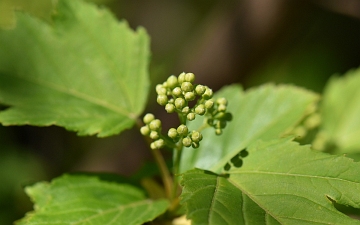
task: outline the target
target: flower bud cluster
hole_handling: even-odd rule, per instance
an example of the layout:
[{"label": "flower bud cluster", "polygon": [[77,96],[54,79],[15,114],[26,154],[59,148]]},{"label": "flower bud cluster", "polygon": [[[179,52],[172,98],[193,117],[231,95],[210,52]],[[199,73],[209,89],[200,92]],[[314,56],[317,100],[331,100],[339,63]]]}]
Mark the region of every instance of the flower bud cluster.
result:
[{"label": "flower bud cluster", "polygon": [[159,119],[155,119],[155,117],[153,114],[149,113],[143,117],[143,121],[145,124],[144,126],[140,128],[140,131],[142,135],[150,137],[153,141],[150,145],[151,149],[159,149],[163,147],[164,147],[165,143],[164,139],[161,138],[161,129],[162,127],[161,122]]},{"label": "flower bud cluster", "polygon": [[203,138],[201,133],[197,131],[193,131],[189,132],[188,127],[185,125],[181,124],[177,129],[173,128],[170,128],[168,132],[168,136],[175,142],[178,142],[179,140],[183,140],[182,141],[183,146],[188,147],[192,146],[194,148],[198,148],[202,139]]},{"label": "flower bud cluster", "polygon": [[[198,101],[202,101],[204,102],[211,99],[213,95],[213,91],[209,87],[202,85],[194,85],[195,75],[192,73],[182,73],[177,77],[172,75],[162,84],[156,86],[157,97],[157,101],[159,105],[165,106],[165,110],[169,113],[177,112],[179,114],[183,116],[188,120],[191,121],[195,119],[196,115],[204,115],[206,112],[206,108],[204,104],[197,104],[192,108],[189,107],[189,102],[199,99]],[[210,105],[211,101],[207,104]]]},{"label": "flower bud cluster", "polygon": [[232,120],[232,114],[228,112],[226,112],[228,103],[226,99],[224,98],[218,98],[215,102],[210,105],[208,101],[204,103],[204,104],[207,109],[207,123],[215,129],[215,133],[218,135],[222,134],[222,130],[226,127],[227,123],[228,122]]}]

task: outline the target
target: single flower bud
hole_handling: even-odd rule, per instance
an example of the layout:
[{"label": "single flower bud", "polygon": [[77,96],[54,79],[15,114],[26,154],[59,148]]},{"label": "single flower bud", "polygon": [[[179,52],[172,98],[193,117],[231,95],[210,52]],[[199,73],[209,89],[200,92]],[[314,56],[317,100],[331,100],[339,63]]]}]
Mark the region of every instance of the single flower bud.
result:
[{"label": "single flower bud", "polygon": [[183,138],[182,142],[185,147],[190,147],[192,143],[191,139],[188,137],[184,137],[186,138]]},{"label": "single flower bud", "polygon": [[195,81],[195,75],[192,73],[186,73],[184,79],[185,81],[190,82],[191,82],[191,83]]},{"label": "single flower bud", "polygon": [[203,98],[207,100],[208,99],[212,98],[213,94],[213,93],[212,89],[211,89],[207,87],[206,88],[206,89],[203,95],[202,96]]},{"label": "single flower bud", "polygon": [[196,94],[200,96],[204,94],[206,90],[206,87],[202,85],[197,85],[195,89]]},{"label": "single flower bud", "polygon": [[186,136],[188,133],[188,129],[186,125],[181,124],[177,129],[177,133],[181,136]]},{"label": "single flower bud", "polygon": [[174,104],[169,103],[165,105],[165,109],[167,112],[168,113],[173,113],[175,111],[175,107]]},{"label": "single flower bud", "polygon": [[195,95],[194,92],[186,92],[184,96],[184,98],[188,101],[193,101],[195,99]]},{"label": "single flower bud", "polygon": [[167,104],[168,102],[168,97],[165,95],[161,94],[157,96],[157,100],[158,104],[163,106]]},{"label": "single flower bud", "polygon": [[221,135],[222,134],[222,130],[220,129],[216,129],[215,132],[216,135]]},{"label": "single flower bud", "polygon": [[193,148],[199,148],[200,144],[196,142],[192,142],[192,144],[191,144]]},{"label": "single flower bud", "polygon": [[185,81],[185,73],[184,72],[182,73],[178,76],[178,83],[181,84]]},{"label": "single flower bud", "polygon": [[162,94],[166,94],[167,92],[166,88],[161,84],[157,84],[159,85],[156,85],[156,91],[158,95]]},{"label": "single flower bud", "polygon": [[187,119],[190,121],[194,120],[196,116],[195,117],[195,113],[191,113],[191,112],[187,115]]},{"label": "single flower bud", "polygon": [[161,127],[161,121],[159,119],[155,119],[149,123],[149,126],[150,130],[154,131],[158,131]]},{"label": "single flower bud", "polygon": [[193,91],[193,86],[190,82],[186,82],[186,81],[182,83],[181,86],[181,90],[185,92],[189,92]]},{"label": "single flower bud", "polygon": [[165,143],[164,144],[164,140],[160,139],[159,139],[155,141],[150,144],[151,149],[156,150],[154,149],[159,149],[163,147]]},{"label": "single flower bud", "polygon": [[143,122],[146,124],[148,124],[155,119],[155,116],[153,114],[149,113],[147,113],[143,118]]},{"label": "single flower bud", "polygon": [[182,113],[187,114],[190,112],[190,108],[187,106],[182,109]]},{"label": "single flower bud", "polygon": [[214,106],[214,101],[210,99],[206,101],[205,100],[204,106],[205,104],[205,108],[210,109]]},{"label": "single flower bud", "polygon": [[176,97],[180,97],[182,95],[182,91],[180,87],[176,87],[172,90],[172,94]]},{"label": "single flower bud", "polygon": [[175,101],[175,106],[177,109],[181,109],[185,107],[186,105],[186,103],[184,99],[182,98],[176,98]]},{"label": "single flower bud", "polygon": [[158,139],[159,137],[159,135],[157,131],[151,131],[149,137],[154,140]]},{"label": "single flower bud", "polygon": [[216,100],[217,104],[221,105],[225,105],[225,107],[228,103],[226,99],[224,98],[219,98]]},{"label": "single flower bud", "polygon": [[168,87],[172,89],[175,88],[178,84],[178,80],[176,76],[172,75],[167,79],[167,81]]},{"label": "single flower bud", "polygon": [[141,126],[140,131],[142,135],[147,136],[150,134],[150,130],[148,126],[147,125],[142,127]]},{"label": "single flower bud", "polygon": [[193,131],[191,134],[191,137],[192,141],[196,142],[197,143],[201,141],[202,139],[203,138],[201,133],[197,131]]},{"label": "single flower bud", "polygon": [[220,112],[225,112],[227,107],[226,105],[221,104],[217,106],[219,107],[216,109]]},{"label": "single flower bud", "polygon": [[168,136],[173,139],[177,138],[178,137],[178,133],[176,129],[174,128],[170,128],[168,132]]},{"label": "single flower bud", "polygon": [[206,107],[202,104],[201,104],[197,106],[196,105],[195,112],[196,114],[200,115],[204,115],[206,111],[205,108]]}]

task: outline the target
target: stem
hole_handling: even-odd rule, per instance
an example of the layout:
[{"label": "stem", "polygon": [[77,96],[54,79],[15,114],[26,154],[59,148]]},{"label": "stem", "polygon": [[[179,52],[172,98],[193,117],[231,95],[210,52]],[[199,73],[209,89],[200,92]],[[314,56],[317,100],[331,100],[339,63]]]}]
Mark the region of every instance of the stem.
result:
[{"label": "stem", "polygon": [[[152,150],[151,148],[151,152],[160,171],[161,176],[164,186],[166,195],[168,199],[172,200],[172,194],[173,184],[173,180],[170,174],[169,170],[161,153],[158,149]],[[139,129],[143,126],[142,121],[138,118],[136,122]],[[151,140],[150,138],[149,138],[145,138],[145,139],[150,146]]]}]

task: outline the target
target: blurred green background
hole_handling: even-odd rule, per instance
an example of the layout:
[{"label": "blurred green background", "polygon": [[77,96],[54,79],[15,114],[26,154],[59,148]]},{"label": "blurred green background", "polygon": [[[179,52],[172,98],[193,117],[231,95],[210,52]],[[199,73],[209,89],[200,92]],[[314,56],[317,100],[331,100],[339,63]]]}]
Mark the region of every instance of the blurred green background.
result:
[{"label": "blurred green background", "polygon": [[[152,59],[150,69],[153,86],[172,74],[177,75],[184,71],[196,73],[198,83],[206,84],[216,90],[227,84],[240,83],[246,88],[268,82],[296,84],[317,92],[321,92],[328,78],[335,74],[341,74],[352,68],[359,66],[360,54],[360,2],[356,0],[306,0],[302,1],[280,0],[230,0],[226,1],[204,0],[195,1],[155,0],[150,1],[128,0],[93,0],[92,2],[108,8],[120,19],[126,19],[132,28],[142,26],[146,28],[151,38]],[[84,171],[113,172],[127,176],[134,174],[145,163],[151,161],[151,156],[141,138],[135,129],[127,131],[118,136],[102,139],[91,137],[79,137],[58,127],[41,128],[24,126],[25,127],[0,127],[0,224],[10,224],[32,208],[31,203],[22,190],[24,186],[40,180],[48,180],[65,172]],[[56,4],[56,0],[0,0],[0,29],[11,29],[16,26],[14,10],[24,11],[51,23],[51,14]],[[155,113],[165,121],[165,129],[175,123],[163,110],[155,104],[153,88],[151,91],[147,111]]]}]

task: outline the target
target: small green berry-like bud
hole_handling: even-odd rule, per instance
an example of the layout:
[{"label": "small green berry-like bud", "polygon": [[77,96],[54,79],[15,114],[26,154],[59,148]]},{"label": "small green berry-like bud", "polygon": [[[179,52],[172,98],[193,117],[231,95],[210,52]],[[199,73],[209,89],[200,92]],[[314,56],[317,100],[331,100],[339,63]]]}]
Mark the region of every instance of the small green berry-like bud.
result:
[{"label": "small green berry-like bud", "polygon": [[155,116],[153,114],[149,113],[147,113],[143,118],[143,122],[146,124],[148,124],[155,119]]},{"label": "small green berry-like bud", "polygon": [[222,129],[226,127],[226,121],[219,120],[218,122],[217,120],[216,127],[217,128]]},{"label": "small green berry-like bud", "polygon": [[222,134],[222,130],[220,129],[216,129],[215,132],[216,135],[221,135]]},{"label": "small green berry-like bud", "polygon": [[161,94],[157,96],[157,100],[158,104],[163,106],[167,104],[168,102],[168,97],[165,95]]},{"label": "small green berry-like bud", "polygon": [[185,76],[185,81],[190,82],[191,82],[191,83],[195,81],[195,75],[192,73],[186,73]]},{"label": "small green berry-like bud", "polygon": [[192,141],[196,142],[197,143],[201,141],[202,139],[203,138],[201,133],[197,131],[193,131],[191,134],[191,137]]},{"label": "small green berry-like bud", "polygon": [[154,140],[158,139],[159,137],[159,135],[157,131],[151,131],[149,137]]},{"label": "small green berry-like bud", "polygon": [[186,138],[183,138],[182,142],[185,147],[190,147],[192,143],[191,139],[188,137],[184,137]]},{"label": "small green berry-like bud", "polygon": [[182,95],[182,91],[180,87],[175,87],[172,92],[173,95],[177,97],[180,97]]},{"label": "small green berry-like bud", "polygon": [[140,128],[140,131],[142,135],[147,136],[150,134],[150,130],[148,126],[144,126]]},{"label": "small green berry-like bud", "polygon": [[187,115],[187,119],[190,121],[194,120],[195,118],[195,113],[190,113]]},{"label": "small green berry-like bud", "polygon": [[201,96],[205,99],[209,99],[212,98],[213,94],[213,93],[212,89],[211,89],[207,87],[206,88],[206,89],[203,95]]},{"label": "small green berry-like bud", "polygon": [[182,91],[186,92],[190,92],[193,91],[193,86],[190,82],[186,82],[186,81],[182,83],[181,86]]},{"label": "small green berry-like bud", "polygon": [[177,133],[181,136],[186,136],[188,133],[188,129],[186,125],[181,124],[177,129]]},{"label": "small green berry-like bud", "polygon": [[203,95],[204,94],[206,90],[205,86],[201,85],[197,85],[195,89],[195,92],[199,95]]},{"label": "small green berry-like bud", "polygon": [[225,112],[227,107],[225,106],[227,105],[220,104],[218,107],[218,111],[221,112]]},{"label": "small green berry-like bud", "polygon": [[165,109],[167,112],[168,113],[173,113],[175,110],[175,106],[173,104],[169,103],[167,105],[166,103]]},{"label": "small green berry-like bud", "polygon": [[170,128],[168,132],[168,136],[173,139],[177,138],[178,137],[178,133],[176,129],[174,128]]},{"label": "small green berry-like bud", "polygon": [[160,139],[158,140],[157,140],[151,143],[150,146],[152,150],[153,148],[153,150],[162,148],[164,145],[164,140]]},{"label": "small green berry-like bud", "polygon": [[184,96],[187,101],[191,101],[195,99],[195,96],[194,92],[186,92]]},{"label": "small green berry-like bud", "polygon": [[160,94],[158,95],[162,94],[166,94],[167,90],[166,89],[163,85],[159,84],[156,86],[156,90],[157,94]]},{"label": "small green berry-like bud", "polygon": [[182,73],[178,76],[178,83],[181,84],[185,81],[185,73],[184,72]]},{"label": "small green berry-like bud", "polygon": [[226,106],[228,102],[227,101],[225,98],[219,98],[216,100],[217,104],[221,105],[225,105]]},{"label": "small green berry-like bud", "polygon": [[176,98],[175,101],[175,106],[177,109],[181,109],[185,107],[186,103],[184,99],[182,98]]},{"label": "small green berry-like bud", "polygon": [[154,120],[150,122],[149,126],[150,130],[155,131],[159,130],[161,127],[161,121],[158,119],[154,119]]},{"label": "small green berry-like bud", "polygon": [[206,111],[205,108],[206,107],[202,104],[198,105],[195,109],[195,113],[199,115],[204,115]]},{"label": "small green berry-like bud", "polygon": [[167,79],[167,81],[168,87],[172,89],[175,88],[178,84],[178,80],[176,76],[172,75]]},{"label": "small green berry-like bud", "polygon": [[213,100],[209,99],[211,100],[208,100],[204,103],[205,107],[205,108],[210,109],[214,106],[214,104]]},{"label": "small green berry-like bud", "polygon": [[187,106],[182,109],[182,113],[187,114],[190,112],[190,108]]}]

